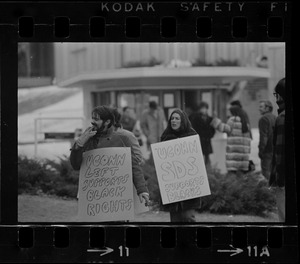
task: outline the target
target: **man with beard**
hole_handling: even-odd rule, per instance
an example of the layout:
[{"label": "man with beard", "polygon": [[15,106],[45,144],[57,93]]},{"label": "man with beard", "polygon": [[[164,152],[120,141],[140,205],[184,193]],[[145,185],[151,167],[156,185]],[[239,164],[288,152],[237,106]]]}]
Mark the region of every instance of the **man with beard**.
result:
[{"label": "man with beard", "polygon": [[274,90],[274,95],[276,99],[276,102],[279,108],[278,111],[278,115],[275,122],[275,126],[273,136],[273,152],[272,167],[269,182],[270,187],[275,191],[278,213],[279,221],[284,223],[285,219],[285,78],[282,78],[277,84]]},{"label": "man with beard", "polygon": [[76,170],[80,170],[83,152],[99,148],[120,147],[130,147],[131,149],[132,171],[134,184],[141,202],[149,203],[149,194],[144,177],[142,167],[141,169],[139,158],[135,155],[134,146],[138,145],[137,140],[131,132],[132,136],[127,134],[118,132],[115,121],[114,111],[112,108],[105,106],[98,106],[92,110],[92,126],[87,128],[74,144],[71,150],[70,160],[72,167]]}]

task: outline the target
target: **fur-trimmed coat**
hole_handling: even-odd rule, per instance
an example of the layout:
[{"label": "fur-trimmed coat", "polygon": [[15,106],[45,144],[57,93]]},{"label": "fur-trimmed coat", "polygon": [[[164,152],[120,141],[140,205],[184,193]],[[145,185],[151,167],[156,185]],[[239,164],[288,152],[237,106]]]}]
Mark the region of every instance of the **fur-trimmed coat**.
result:
[{"label": "fur-trimmed coat", "polygon": [[242,125],[240,117],[236,116],[233,116],[228,119],[227,123],[222,123],[220,119],[214,118],[211,124],[214,128],[221,132],[227,133],[226,160],[226,167],[228,171],[248,171],[249,167],[249,159],[251,148],[251,136],[250,132],[242,133]]}]

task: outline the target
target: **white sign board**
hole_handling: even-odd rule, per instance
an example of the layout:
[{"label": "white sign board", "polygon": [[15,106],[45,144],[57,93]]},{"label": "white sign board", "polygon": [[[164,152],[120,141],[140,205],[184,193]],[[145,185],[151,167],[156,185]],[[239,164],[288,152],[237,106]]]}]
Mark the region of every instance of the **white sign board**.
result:
[{"label": "white sign board", "polygon": [[204,196],[211,194],[201,147],[199,137],[198,135],[191,136],[153,144],[151,146],[161,195],[163,204],[167,204],[191,199]]},{"label": "white sign board", "polygon": [[78,216],[80,221],[90,221],[94,222],[109,221],[131,220],[134,219],[133,186],[131,159],[131,149],[122,147],[120,148],[102,148],[89,151],[83,153],[83,159],[80,170],[79,183],[79,191]]}]

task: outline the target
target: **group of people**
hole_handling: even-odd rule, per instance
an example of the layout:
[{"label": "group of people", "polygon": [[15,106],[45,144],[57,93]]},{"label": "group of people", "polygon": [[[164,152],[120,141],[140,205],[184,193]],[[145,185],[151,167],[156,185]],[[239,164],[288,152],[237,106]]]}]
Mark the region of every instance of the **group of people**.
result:
[{"label": "group of people", "polygon": [[[228,172],[249,172],[249,161],[252,135],[248,116],[238,101],[232,102],[229,109],[230,115],[227,122],[223,123],[216,115],[212,117],[208,115],[208,104],[202,101],[197,110],[189,116],[180,109],[173,110],[167,122],[163,110],[152,100],[148,109],[143,112],[140,127],[147,140],[148,147],[155,143],[199,134],[204,159],[206,166],[210,166],[209,155],[213,152],[211,142],[216,130],[227,133],[226,164]],[[140,147],[141,143],[133,132],[137,121],[131,116],[129,107],[123,109],[123,115],[120,114],[116,108],[105,106],[98,106],[92,112],[92,126],[86,129],[73,145],[70,158],[71,164],[75,170],[79,170],[81,165],[83,152],[97,148],[118,147],[131,147],[133,182],[141,202],[150,203],[149,193],[141,165],[144,160]],[[285,107],[284,103],[285,93],[285,78],[276,85],[274,95],[279,108],[277,119],[272,113],[273,108],[270,101],[261,101],[259,109],[262,115],[259,121],[260,140],[259,145],[259,156],[261,160],[262,173],[269,181],[270,186],[275,189],[278,210],[279,220],[284,222],[285,216],[285,201],[284,178],[285,158],[284,146],[285,138],[284,129]],[[200,198],[192,199],[165,205],[164,209],[170,212],[171,222],[196,222],[196,213],[195,209],[200,207]]]}]

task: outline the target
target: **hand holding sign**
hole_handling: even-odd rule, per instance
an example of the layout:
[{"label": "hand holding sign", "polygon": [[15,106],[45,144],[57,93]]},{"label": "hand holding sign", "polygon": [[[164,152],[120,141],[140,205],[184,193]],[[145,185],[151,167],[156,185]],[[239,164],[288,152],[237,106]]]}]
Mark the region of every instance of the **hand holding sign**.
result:
[{"label": "hand holding sign", "polygon": [[139,193],[139,198],[141,203],[145,202],[145,205],[148,206],[150,202],[149,195],[149,194],[145,192],[140,194]]}]

